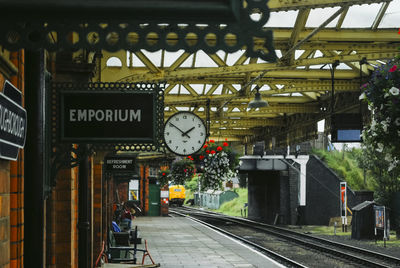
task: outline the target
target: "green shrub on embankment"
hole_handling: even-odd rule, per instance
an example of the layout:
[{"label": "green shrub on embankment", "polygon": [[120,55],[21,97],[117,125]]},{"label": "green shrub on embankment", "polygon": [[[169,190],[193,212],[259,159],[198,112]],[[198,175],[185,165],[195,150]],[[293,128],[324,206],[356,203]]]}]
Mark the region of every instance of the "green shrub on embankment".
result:
[{"label": "green shrub on embankment", "polygon": [[349,187],[353,190],[373,190],[373,183],[372,179],[368,175],[366,178],[366,184],[364,184],[364,177],[363,170],[358,166],[356,158],[357,149],[346,151],[337,151],[315,150],[312,152],[316,155],[332,169],[342,180],[346,181]]},{"label": "green shrub on embankment", "polygon": [[241,216],[241,209],[243,209],[246,202],[247,204],[248,200],[248,193],[247,188],[236,188],[232,190],[234,191],[240,196],[230,201],[223,203],[218,210],[214,211],[227,215],[234,216]]}]

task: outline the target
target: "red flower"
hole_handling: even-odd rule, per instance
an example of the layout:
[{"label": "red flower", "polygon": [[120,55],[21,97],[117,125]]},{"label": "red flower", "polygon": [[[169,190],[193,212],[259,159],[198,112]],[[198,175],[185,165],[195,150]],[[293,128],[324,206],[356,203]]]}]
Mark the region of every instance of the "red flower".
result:
[{"label": "red flower", "polygon": [[184,169],[185,174],[187,171],[187,169]]},{"label": "red flower", "polygon": [[222,151],[224,149],[220,146],[218,146],[217,149],[217,151]]},{"label": "red flower", "polygon": [[214,150],[213,150],[209,153],[214,154],[217,152]]},{"label": "red flower", "polygon": [[201,160],[202,160],[206,157],[204,155],[200,155],[199,158]]},{"label": "red flower", "polygon": [[225,141],[228,141],[227,137],[226,139],[225,137]]},{"label": "red flower", "polygon": [[203,148],[207,148],[208,146],[206,143],[203,147]]},{"label": "red flower", "polygon": [[395,65],[391,68],[390,68],[389,72],[393,72],[396,71],[397,67],[397,65]]},{"label": "red flower", "polygon": [[210,150],[206,150],[206,153],[209,154],[210,152]]},{"label": "red flower", "polygon": [[163,171],[162,176],[165,176],[167,174],[164,172]]},{"label": "red flower", "polygon": [[193,157],[192,156],[188,156],[188,159],[193,160]]},{"label": "red flower", "polygon": [[214,143],[215,141],[214,140],[210,140],[210,143]]},{"label": "red flower", "polygon": [[225,146],[228,146],[228,144],[229,143],[225,142],[224,141],[223,146],[227,147]]}]

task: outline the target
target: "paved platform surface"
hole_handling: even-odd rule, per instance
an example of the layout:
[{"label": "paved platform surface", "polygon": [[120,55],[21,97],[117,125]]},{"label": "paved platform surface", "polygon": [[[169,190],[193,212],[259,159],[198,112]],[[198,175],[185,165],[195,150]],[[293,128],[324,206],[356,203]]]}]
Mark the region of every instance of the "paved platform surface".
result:
[{"label": "paved platform surface", "polygon": [[[133,222],[133,226],[137,225],[140,233],[140,237],[147,240],[149,252],[155,262],[166,268],[188,268],[201,267],[214,268],[218,267],[229,268],[239,267],[244,268],[257,267],[261,268],[278,267],[285,267],[281,265],[239,242],[233,240],[220,233],[189,219],[181,217],[138,217]],[[146,257],[145,264],[151,264],[150,258]],[[138,253],[138,263],[142,258],[142,253]],[[144,242],[137,247],[144,248]]]}]

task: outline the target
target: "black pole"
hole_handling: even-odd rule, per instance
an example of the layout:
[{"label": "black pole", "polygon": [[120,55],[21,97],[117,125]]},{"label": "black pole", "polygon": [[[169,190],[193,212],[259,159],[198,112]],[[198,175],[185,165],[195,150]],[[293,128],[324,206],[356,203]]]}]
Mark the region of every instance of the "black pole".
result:
[{"label": "black pole", "polygon": [[88,188],[90,166],[89,159],[89,151],[87,145],[80,145],[79,151],[81,159],[79,162],[79,180],[78,197],[79,201],[78,206],[78,265],[79,268],[90,268],[90,245],[89,232],[90,228],[89,219],[89,206],[88,202],[89,198],[89,186]]},{"label": "black pole", "polygon": [[45,168],[45,108],[45,61],[44,50],[38,51],[26,51],[25,62],[25,105],[27,112],[27,132],[25,148],[24,171],[25,169],[24,182],[24,220],[24,261],[25,267],[30,267],[34,264],[35,267],[45,267],[44,262],[44,181],[46,173]]},{"label": "black pole", "polygon": [[332,65],[330,70],[331,72],[331,115],[335,114],[334,113],[335,97],[334,77],[334,75],[336,67],[339,65],[339,61],[337,59]]}]

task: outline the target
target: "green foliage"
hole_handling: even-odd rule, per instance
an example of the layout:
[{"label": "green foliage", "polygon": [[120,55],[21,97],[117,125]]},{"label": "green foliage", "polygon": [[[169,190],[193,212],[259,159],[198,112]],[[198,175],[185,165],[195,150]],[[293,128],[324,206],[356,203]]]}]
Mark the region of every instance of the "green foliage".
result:
[{"label": "green foliage", "polygon": [[216,211],[223,214],[233,216],[241,216],[241,209],[243,209],[246,202],[247,204],[248,200],[248,192],[247,188],[238,188],[233,190],[240,196],[230,201],[223,203],[220,208]]},{"label": "green foliage", "polygon": [[359,154],[360,149],[351,149],[353,150],[340,152],[338,151],[314,150],[313,153],[315,154],[323,161],[342,179],[347,182],[349,187],[353,190],[373,190],[373,185],[371,176],[367,176],[366,185],[364,185],[364,180],[363,169],[359,165],[356,157],[355,156]]},{"label": "green foliage", "polygon": [[160,186],[164,186],[164,185],[168,184],[169,180],[170,172],[169,170],[159,170],[157,178],[158,182],[159,180]]},{"label": "green foliage", "polygon": [[[363,92],[360,98],[368,103],[368,107],[371,112],[371,123],[364,127],[362,134],[365,148],[373,154],[382,153],[380,156],[386,160],[389,173],[392,169],[398,175],[400,172],[400,58],[399,56],[375,68],[375,69],[368,83],[364,84],[361,88]],[[392,176],[396,176],[394,173]]]},{"label": "green foliage", "polygon": [[185,189],[187,190],[191,190],[189,191],[194,192],[198,191],[198,175],[195,175],[191,180],[186,182],[185,185]]},{"label": "green foliage", "polygon": [[172,164],[169,179],[170,177],[170,179],[174,185],[184,185],[186,181],[190,180],[193,176],[195,172],[195,170],[194,165],[192,161],[188,159],[183,159],[173,162]]}]

